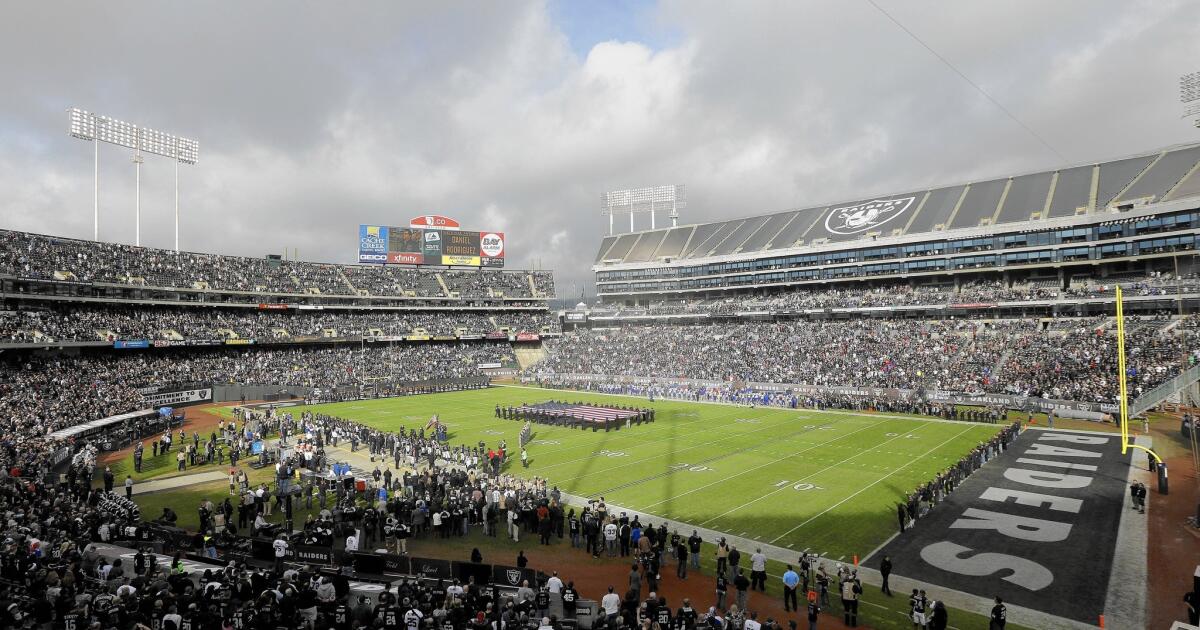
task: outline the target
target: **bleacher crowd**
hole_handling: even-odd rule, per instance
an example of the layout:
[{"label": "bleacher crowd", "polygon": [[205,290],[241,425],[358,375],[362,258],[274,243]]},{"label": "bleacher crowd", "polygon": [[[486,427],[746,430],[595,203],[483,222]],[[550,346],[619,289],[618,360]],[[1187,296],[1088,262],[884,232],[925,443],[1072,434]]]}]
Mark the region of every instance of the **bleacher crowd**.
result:
[{"label": "bleacher crowd", "polygon": [[541,271],[442,271],[440,283],[436,270],[373,265],[337,265],[288,260],[273,260],[164,250],[0,230],[0,274],[22,278],[194,289],[206,289],[260,293],[312,293],[353,296],[364,290],[371,295],[445,298],[447,289],[462,298],[504,297],[509,298],[548,298],[554,295],[552,273]]},{"label": "bleacher crowd", "polygon": [[151,340],[180,339],[217,340],[227,338],[286,340],[297,336],[346,337],[408,335],[419,329],[430,335],[454,335],[459,332],[479,336],[505,329],[516,332],[558,331],[557,320],[545,311],[460,311],[436,312],[381,310],[359,311],[306,310],[207,309],[160,307],[109,306],[105,307],[65,307],[0,311],[0,339],[18,343],[45,341],[69,341],[92,342],[139,339]]},{"label": "bleacher crowd", "polygon": [[[970,393],[1000,393],[1092,402],[1114,402],[1116,395],[1116,331],[1103,320],[1062,320],[1067,328],[1044,328],[1035,320],[886,320],[733,322],[704,325],[650,325],[594,330],[581,329],[547,341],[548,358],[525,373],[531,377],[576,374],[662,379],[679,378],[733,382],[757,382],[800,385],[949,390]],[[1150,321],[1128,326],[1126,343],[1130,389],[1137,393],[1150,389],[1200,358],[1200,336],[1194,326],[1180,325],[1163,332],[1163,322]]]}]

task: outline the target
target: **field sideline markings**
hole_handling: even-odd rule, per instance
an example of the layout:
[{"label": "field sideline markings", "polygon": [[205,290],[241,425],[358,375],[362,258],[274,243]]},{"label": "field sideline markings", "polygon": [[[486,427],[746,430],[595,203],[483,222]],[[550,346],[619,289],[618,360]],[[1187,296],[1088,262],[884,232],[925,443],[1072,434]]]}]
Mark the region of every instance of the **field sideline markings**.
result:
[{"label": "field sideline markings", "polygon": [[[781,438],[777,437],[769,439],[765,442],[753,444],[694,461],[689,466],[704,465],[749,452],[754,452],[767,443],[775,442],[781,439],[788,440],[816,431],[819,427],[812,425],[807,425],[800,430],[793,432]],[[671,475],[682,470],[668,467],[667,470],[621,484],[604,490],[591,493],[592,496],[611,494],[635,486]],[[749,432],[738,435],[748,435]]]},{"label": "field sideline markings", "polygon": [[[589,444],[576,444],[572,446],[567,446],[538,454],[542,456],[552,453],[577,450],[583,448],[593,449],[588,453],[594,455],[596,451],[593,448],[597,445]],[[665,437],[646,441],[625,447],[630,450],[663,442],[679,439],[676,434],[672,434]],[[784,418],[779,421],[778,425],[774,424],[756,429],[749,430],[729,437],[736,437],[748,435],[771,428],[776,428],[792,420]],[[692,434],[692,436],[698,436],[717,431],[725,431],[729,428],[726,423],[719,426],[714,426],[708,429],[704,429]],[[575,463],[576,459],[570,460],[544,466],[538,468],[538,470],[546,470],[559,466]],[[706,418],[679,424],[679,426],[700,422],[706,420],[711,421],[719,419],[724,421],[728,416],[723,415],[716,418]],[[636,439],[645,435],[639,435],[631,431],[630,439]],[[664,424],[664,430],[671,425]],[[619,435],[614,439],[623,439]]]},{"label": "field sideline markings", "polygon": [[[861,455],[872,452],[878,448],[895,440],[903,438],[905,434],[898,434],[871,448],[859,451],[855,454],[840,461],[830,465],[818,471],[805,476],[792,483],[798,483],[806,480],[835,468]],[[791,486],[785,486],[771,491],[723,513],[702,522],[701,525],[708,523],[740,510],[763,499],[775,494]],[[926,423],[912,430],[917,431],[932,423]]]},{"label": "field sideline markings", "polygon": [[848,501],[895,474],[924,458],[965,434],[971,428],[969,427],[951,437],[931,449],[925,454],[910,460],[902,466],[844,498],[840,501],[800,524],[771,541],[772,544],[784,537],[787,536]]},{"label": "field sideline markings", "polygon": [[[671,453],[673,455],[713,444],[717,444],[729,440],[746,437],[752,434],[768,430],[781,428],[780,426],[770,425],[744,432],[693,445]],[[563,484],[597,474],[608,472],[649,461],[661,457],[661,452],[653,456],[598,470],[557,482]],[[546,468],[549,468],[574,463],[576,462],[573,460],[552,465]],[[801,434],[812,430],[808,429],[796,433]],[[637,447],[653,444],[653,442],[648,442]],[[784,420],[780,424],[785,424],[789,420]],[[667,439],[676,439],[672,437]]]},{"label": "field sideline markings", "polygon": [[[930,422],[947,424],[962,425],[965,421],[951,420],[917,414],[905,415],[890,413],[866,413],[837,409],[821,409],[802,407],[794,409],[787,407],[768,406],[752,408],[746,405],[716,401],[702,401],[671,398],[660,398],[655,401],[676,402],[691,404],[727,406],[745,409],[771,409],[785,411],[845,415],[866,418],[884,418],[922,422]],[[505,384],[496,383],[491,386],[533,390],[572,392],[583,394],[628,398],[646,401],[648,397],[625,394],[615,394],[583,390],[537,387],[523,385]],[[1002,424],[966,423],[975,426],[995,426],[999,430]],[[1112,433],[1103,433],[1108,436]],[[1008,422],[1002,425],[1007,426]]]},{"label": "field sideline markings", "polygon": [[884,419],[876,423],[839,436],[797,452],[789,454],[755,467],[744,470],[738,473],[694,489],[676,495],[670,498],[649,505],[640,509],[645,510],[678,498],[729,480],[759,469],[784,461],[790,458],[803,454],[831,443],[884,424]]}]

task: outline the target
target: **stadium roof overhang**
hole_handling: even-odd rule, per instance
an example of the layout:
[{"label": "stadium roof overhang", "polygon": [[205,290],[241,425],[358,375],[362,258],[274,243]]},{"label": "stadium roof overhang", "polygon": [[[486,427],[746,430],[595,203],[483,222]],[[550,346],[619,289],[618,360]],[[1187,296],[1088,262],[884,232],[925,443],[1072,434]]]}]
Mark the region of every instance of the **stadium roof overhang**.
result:
[{"label": "stadium roof overhang", "polygon": [[904,235],[805,245],[797,247],[744,252],[724,255],[662,261],[598,264],[592,265],[593,272],[694,266],[708,264],[734,262],[841,251],[987,237],[1002,234],[1014,234],[1099,225],[1108,223],[1132,221],[1157,215],[1194,209],[1200,206],[1200,196],[1140,206],[1122,211],[1114,209],[1074,216],[996,225],[990,225],[935,232],[926,232]]}]

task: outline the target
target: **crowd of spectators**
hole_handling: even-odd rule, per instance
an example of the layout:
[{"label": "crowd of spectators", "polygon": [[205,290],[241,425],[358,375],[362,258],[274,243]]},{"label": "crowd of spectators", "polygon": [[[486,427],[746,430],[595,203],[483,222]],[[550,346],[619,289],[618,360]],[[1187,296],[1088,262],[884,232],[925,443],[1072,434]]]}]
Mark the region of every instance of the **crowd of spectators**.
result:
[{"label": "crowd of spectators", "polygon": [[[479,342],[321,347],[295,347],[284,349],[194,349],[136,353],[111,353],[73,357],[51,355],[14,358],[0,364],[0,425],[6,435],[36,441],[51,431],[144,407],[138,387],[193,382],[330,389],[350,387],[385,387],[389,384],[480,376],[479,363],[515,363],[509,344]],[[0,457],[20,457],[26,445],[23,441],[0,451]]]},{"label": "crowd of spectators", "polygon": [[299,336],[344,337],[407,335],[420,328],[430,335],[453,335],[464,329],[467,334],[479,336],[505,328],[513,332],[540,332],[544,329],[558,331],[557,318],[545,311],[418,311],[372,310],[341,311],[333,310],[275,310],[114,306],[96,307],[28,309],[0,311],[0,338],[11,342],[58,341],[106,341],[140,339],[222,339],[231,335],[245,339],[280,339]]},{"label": "crowd of spectators", "polygon": [[956,288],[953,284],[936,284],[915,286],[892,284],[870,287],[798,287],[776,295],[702,300],[669,300],[633,307],[605,304],[594,309],[599,315],[614,311],[618,316],[699,314],[720,315],[758,311],[785,312],[812,309],[989,304],[1100,297],[1111,296],[1117,285],[1121,285],[1129,297],[1200,293],[1200,281],[1195,274],[1177,276],[1158,271],[1105,280],[1084,277],[1071,279],[1069,288],[1063,289],[1060,280],[1031,280],[1010,285],[1000,280],[976,280],[965,282]]},{"label": "crowd of spectators", "polygon": [[[575,374],[830,386],[946,390],[970,393],[998,393],[1106,403],[1116,401],[1116,331],[1094,320],[1078,320],[1069,331],[1046,329],[1033,319],[981,321],[885,320],[745,322],[708,325],[663,325],[629,326],[617,329],[577,330],[547,341],[547,358],[529,371],[528,375]],[[1200,339],[1195,328],[1181,326],[1164,333],[1160,326],[1148,325],[1129,329],[1126,342],[1129,384],[1135,395],[1171,377],[1200,358]]]},{"label": "crowd of spectators", "polygon": [[[446,297],[436,270],[374,265],[337,265],[288,260],[275,260],[185,252],[62,238],[0,229],[0,273],[22,278],[144,285],[158,287],[195,288],[262,293],[308,293],[356,295],[363,289],[371,295],[403,296],[410,292],[419,297]],[[476,271],[440,271],[448,290],[458,292],[462,298],[504,296],[509,298],[554,297],[552,273],[542,271],[505,271],[480,269]],[[533,287],[537,287],[539,295],[533,296]]]}]

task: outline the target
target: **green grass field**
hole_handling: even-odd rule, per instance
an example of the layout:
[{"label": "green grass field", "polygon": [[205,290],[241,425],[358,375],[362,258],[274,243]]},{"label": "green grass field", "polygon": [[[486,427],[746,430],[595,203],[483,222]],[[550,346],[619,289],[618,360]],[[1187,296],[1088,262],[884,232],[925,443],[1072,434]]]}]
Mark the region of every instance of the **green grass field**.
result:
[{"label": "green grass field", "polygon": [[[995,433],[997,426],[940,422],[921,418],[744,407],[659,400],[653,403],[657,422],[606,433],[535,425],[528,470],[515,461],[505,471],[518,476],[541,476],[568,493],[591,497],[604,496],[610,503],[708,528],[798,550],[808,549],[831,558],[865,556],[896,530],[895,504],[904,492],[927,480]],[[644,399],[511,387],[313,406],[314,411],[349,418],[380,429],[421,426],[436,412],[449,427],[451,444],[486,442],[492,446],[504,438],[514,451],[521,422],[494,418],[494,405],[533,404],[553,399],[617,405],[651,405]]]}]

